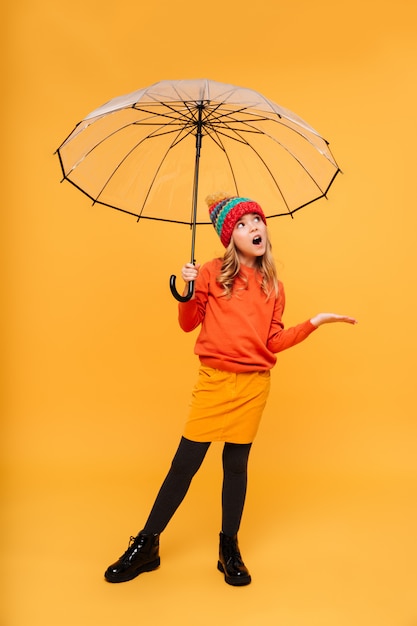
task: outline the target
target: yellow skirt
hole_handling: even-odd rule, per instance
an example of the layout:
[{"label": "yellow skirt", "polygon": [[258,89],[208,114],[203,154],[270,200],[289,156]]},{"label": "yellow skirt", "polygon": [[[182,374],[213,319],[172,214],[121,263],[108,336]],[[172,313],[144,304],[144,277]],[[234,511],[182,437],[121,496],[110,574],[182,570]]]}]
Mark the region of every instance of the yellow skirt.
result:
[{"label": "yellow skirt", "polygon": [[197,382],[193,390],[189,415],[185,427],[183,435],[188,439],[199,442],[209,442],[220,441],[232,443],[251,443],[255,438],[264,408],[268,397],[270,385],[270,371],[243,373],[231,373],[201,365]]}]

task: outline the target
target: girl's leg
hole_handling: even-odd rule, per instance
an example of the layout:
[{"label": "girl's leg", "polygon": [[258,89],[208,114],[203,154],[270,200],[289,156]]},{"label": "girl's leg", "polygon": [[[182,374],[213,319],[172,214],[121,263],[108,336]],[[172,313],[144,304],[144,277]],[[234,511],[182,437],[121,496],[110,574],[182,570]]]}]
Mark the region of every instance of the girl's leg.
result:
[{"label": "girl's leg", "polygon": [[237,534],[239,529],[245,501],[247,484],[247,467],[250,450],[252,444],[239,444],[225,443],[223,451],[223,470],[224,474],[222,496],[222,532],[226,535],[231,537]]},{"label": "girl's leg", "polygon": [[251,444],[236,444],[226,443],[223,452],[223,463],[224,475],[222,497],[222,508],[223,512],[222,523],[222,531],[220,535],[218,569],[224,574],[226,582],[231,585],[238,586],[250,584],[251,578],[248,570],[243,561],[238,544],[237,534],[239,529],[245,500],[247,483],[247,465]]},{"label": "girl's leg", "polygon": [[192,479],[200,467],[211,443],[205,443],[195,442],[182,437],[170,469],[164,481],[158,494],[148,519],[142,532],[148,535],[160,534],[165,528],[184,498],[191,483]]},{"label": "girl's leg", "polygon": [[107,581],[113,583],[125,582],[134,578],[143,572],[151,571],[159,567],[160,562],[159,551],[159,534],[163,531],[185,496],[193,477],[201,465],[210,444],[195,442],[182,438],[169,471],[159,492],[144,529],[136,537],[132,537],[127,550],[118,560],[107,568],[105,575]]}]

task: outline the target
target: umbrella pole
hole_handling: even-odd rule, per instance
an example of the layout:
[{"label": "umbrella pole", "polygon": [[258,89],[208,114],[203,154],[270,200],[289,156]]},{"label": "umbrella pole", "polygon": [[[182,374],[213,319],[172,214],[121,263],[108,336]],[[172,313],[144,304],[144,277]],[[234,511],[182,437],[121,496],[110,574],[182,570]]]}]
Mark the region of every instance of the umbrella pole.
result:
[{"label": "umbrella pole", "polygon": [[[193,265],[195,262],[195,246],[196,232],[197,210],[198,191],[199,169],[199,164],[202,140],[202,112],[204,108],[204,104],[199,101],[198,106],[197,128],[196,137],[196,149],[194,175],[192,209],[192,222],[191,226],[192,230],[191,243],[191,257],[190,261]],[[176,288],[176,276],[171,274],[170,281],[170,290],[175,299],[181,302],[187,302],[192,298],[194,291],[194,281],[188,282],[188,290],[186,295],[179,294]]]}]

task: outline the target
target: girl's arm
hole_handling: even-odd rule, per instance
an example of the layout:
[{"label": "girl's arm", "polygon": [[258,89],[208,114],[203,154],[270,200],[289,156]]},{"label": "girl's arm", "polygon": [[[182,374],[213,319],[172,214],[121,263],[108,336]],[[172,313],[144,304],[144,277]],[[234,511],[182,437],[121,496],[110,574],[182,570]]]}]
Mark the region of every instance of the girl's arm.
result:
[{"label": "girl's arm", "polygon": [[267,346],[272,352],[277,353],[296,345],[304,340],[315,330],[320,326],[327,323],[340,322],[344,322],[352,324],[358,323],[354,318],[347,316],[330,313],[321,313],[313,317],[309,320],[288,329],[284,329],[282,318],[285,306],[285,293],[282,283],[279,284],[279,294],[275,305],[273,319],[271,325]]},{"label": "girl's arm", "polygon": [[[189,332],[193,330],[201,323],[204,318],[205,310],[205,302],[202,296],[207,290],[202,276],[197,284],[196,282],[193,295],[191,299],[184,303],[179,302],[178,308],[179,316],[179,322],[180,326],[185,332]],[[200,274],[200,264],[186,263],[180,272],[185,284],[184,289],[184,296],[188,291],[188,283],[192,281],[196,281]]]},{"label": "girl's arm", "polygon": [[285,293],[283,284],[279,281],[279,290],[277,298],[275,302],[273,317],[271,322],[267,344],[267,348],[275,354],[294,346],[306,339],[309,335],[318,328],[309,320],[292,327],[285,328],[282,319],[285,307]]}]

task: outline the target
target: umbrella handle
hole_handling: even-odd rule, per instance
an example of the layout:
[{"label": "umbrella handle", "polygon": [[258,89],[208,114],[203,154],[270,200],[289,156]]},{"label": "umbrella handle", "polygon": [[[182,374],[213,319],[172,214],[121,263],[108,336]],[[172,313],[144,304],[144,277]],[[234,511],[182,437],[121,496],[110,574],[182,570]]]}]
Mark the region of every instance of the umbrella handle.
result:
[{"label": "umbrella handle", "polygon": [[176,276],[171,274],[170,281],[170,288],[171,292],[175,299],[181,302],[185,302],[189,301],[192,297],[194,292],[194,281],[188,282],[188,293],[184,296],[179,294],[176,288]]}]

